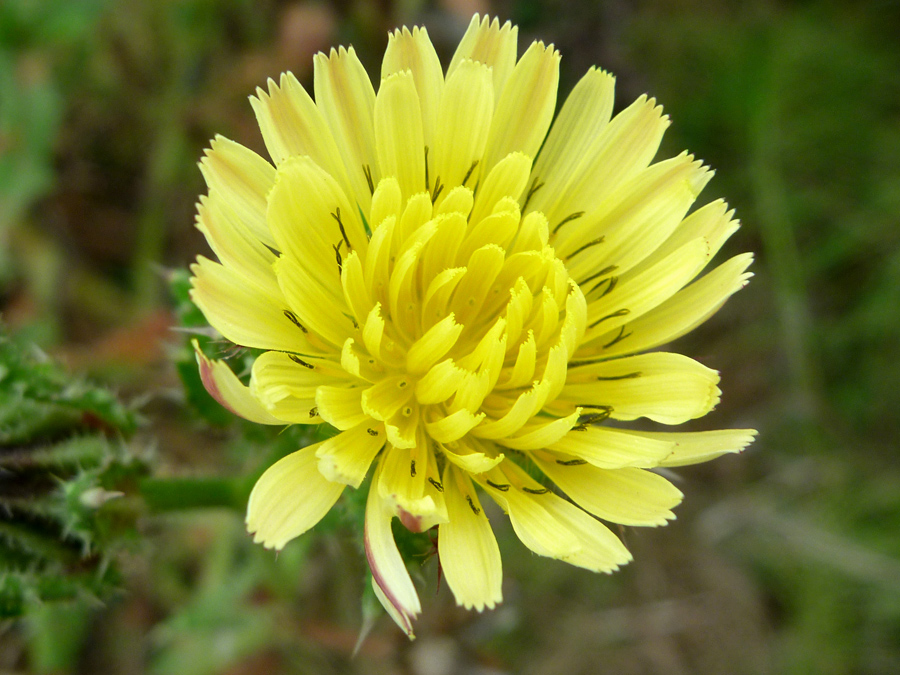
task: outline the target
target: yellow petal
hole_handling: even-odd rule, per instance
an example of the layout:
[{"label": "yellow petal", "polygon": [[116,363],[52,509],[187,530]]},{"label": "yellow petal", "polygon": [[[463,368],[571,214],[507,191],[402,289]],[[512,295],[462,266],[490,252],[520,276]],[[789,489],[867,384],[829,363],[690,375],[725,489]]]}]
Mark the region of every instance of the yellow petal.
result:
[{"label": "yellow petal", "polygon": [[276,261],[275,267],[279,282],[290,307],[303,326],[313,333],[339,348],[343,345],[347,337],[353,333],[355,329],[342,296],[333,295],[330,288],[322,285],[320,278],[316,278],[291,257],[284,255]]},{"label": "yellow petal", "polygon": [[[559,73],[560,54],[551,46],[546,46],[540,42],[534,42],[526,51],[512,72],[498,100],[484,156],[484,172],[489,172],[497,162],[512,152],[520,152],[530,157],[535,157],[546,135],[555,111]],[[527,102],[527,114],[523,114],[523,102]]]},{"label": "yellow petal", "polygon": [[269,246],[275,246],[275,241],[266,223],[266,204],[267,196],[275,181],[275,170],[266,160],[250,150],[221,136],[215,137],[200,164],[200,169],[211,191],[219,193],[224,202],[232,209],[238,221],[244,224],[258,240]]},{"label": "yellow petal", "polygon": [[472,19],[465,34],[460,42],[447,70],[448,81],[463,61],[467,59],[485,64],[492,69],[494,88],[494,100],[498,101],[506,83],[516,64],[518,27],[513,25],[508,21],[501,26],[497,18],[492,20],[487,16],[480,18],[477,13]]},{"label": "yellow petal", "polygon": [[684,245],[653,266],[634,276],[628,275],[619,278],[612,291],[601,282],[600,298],[592,288],[585,288],[587,301],[587,330],[584,337],[588,341],[601,334],[606,334],[639,317],[666,301],[692,279],[708,260],[708,242],[702,236]]},{"label": "yellow petal", "polygon": [[459,440],[480,423],[485,417],[484,413],[475,414],[464,408],[451,414],[442,416],[436,420],[425,425],[429,437],[441,443],[448,443]]},{"label": "yellow petal", "polygon": [[491,443],[481,443],[470,437],[458,442],[451,442],[440,448],[448,460],[469,474],[476,475],[490,471],[504,460],[505,456],[498,448]]},{"label": "yellow petal", "polygon": [[450,308],[455,314],[459,323],[466,325],[477,315],[503,265],[505,258],[505,252],[498,246],[491,244],[482,247],[473,252],[468,261],[466,273],[459,282],[450,304]]},{"label": "yellow petal", "polygon": [[376,455],[385,444],[385,436],[380,426],[367,421],[341,433],[319,444],[315,454],[318,459],[318,471],[329,481],[348,485],[354,488],[359,487]]},{"label": "yellow petal", "polygon": [[448,302],[467,271],[465,267],[457,267],[445,269],[432,278],[424,295],[422,312],[423,320],[430,324],[442,319],[448,315]]},{"label": "yellow petal", "polygon": [[745,286],[753,275],[745,270],[753,261],[753,255],[748,253],[734,257],[683,289],[665,302],[618,330],[608,331],[596,337],[589,348],[583,353],[587,357],[599,354],[612,356],[647,350],[669,342],[689,332],[712,316],[733,294]]},{"label": "yellow petal", "polygon": [[644,417],[665,424],[680,424],[708,413],[719,402],[718,373],[685,356],[671,353],[650,353],[583,366],[569,367],[569,379],[560,396],[574,405],[588,406],[611,406],[612,410],[610,415],[613,419],[628,420]]},{"label": "yellow petal", "polygon": [[317,387],[315,393],[315,401],[318,414],[323,420],[340,430],[345,430],[355,427],[369,418],[363,411],[361,405],[362,388],[349,386],[344,382],[343,384],[334,386],[322,385]]},{"label": "yellow petal", "polygon": [[385,78],[382,82],[376,99],[374,112],[376,151],[381,175],[396,177],[405,198],[425,190],[425,148],[419,99],[412,74],[408,71],[402,71]]},{"label": "yellow petal", "polygon": [[291,157],[279,167],[276,183],[269,196],[268,221],[280,251],[301,265],[334,295],[343,296],[340,282],[341,270],[338,259],[353,250],[362,256],[366,253],[368,241],[358,210],[349,200],[335,180],[308,157]]},{"label": "yellow petal", "polygon": [[658,465],[667,467],[676,467],[705,462],[727,453],[737,453],[743,451],[755,438],[758,432],[748,429],[730,429],[700,432],[632,432],[633,436],[654,441],[674,443],[673,450]]},{"label": "yellow petal", "polygon": [[361,398],[361,405],[366,414],[377,420],[386,421],[396,413],[401,407],[407,403],[413,394],[414,387],[412,379],[407,375],[401,374],[383,378],[378,382],[364,391]]},{"label": "yellow petal", "polygon": [[259,355],[254,363],[250,384],[251,393],[275,416],[293,423],[306,424],[319,424],[322,420],[318,413],[315,397],[317,388],[322,385],[339,385],[346,388],[350,383],[338,364],[331,360],[306,356],[302,357],[273,351]]},{"label": "yellow petal", "polygon": [[482,158],[487,140],[494,108],[492,72],[488,66],[469,60],[462,60],[448,79],[441,103],[439,122],[434,139],[434,154],[433,175],[440,180],[444,194],[448,194],[451,189],[462,185],[475,186],[478,182],[477,164]]},{"label": "yellow petal", "polygon": [[548,499],[542,501],[542,505],[561,526],[574,534],[581,545],[581,550],[566,558],[567,563],[596,572],[610,573],[631,560],[632,556],[621,542],[608,528],[591,516],[569,502],[549,493]]},{"label": "yellow petal", "polygon": [[728,210],[727,205],[723,200],[719,199],[698,209],[685,218],[668,238],[650,255],[633,268],[632,273],[640,272],[656,264],[674,251],[695,239],[701,237],[706,240],[709,248],[707,262],[713,258],[727,239],[739,229],[739,221],[733,218],[734,210]]},{"label": "yellow petal", "polygon": [[626,468],[611,470],[601,469],[591,465],[561,465],[552,460],[550,454],[537,452],[533,456],[540,469],[576,503],[589,512],[605,520],[626,525],[647,526],[662,525],[676,516],[670,510],[679,503],[684,495],[665,479],[658,475],[642,469]]},{"label": "yellow petal", "polygon": [[580,409],[576,412],[566,417],[556,419],[543,417],[537,418],[525,425],[515,434],[511,436],[497,439],[497,442],[505,447],[521,450],[529,450],[538,449],[550,446],[566,436],[572,428],[576,425],[581,414]]},{"label": "yellow petal", "polygon": [[576,85],[567,98],[558,116],[554,121],[534,167],[532,178],[545,185],[535,192],[527,207],[531,210],[550,210],[571,182],[578,180],[581,167],[589,158],[590,152],[610,119],[613,106],[615,78],[610,74],[592,67]]},{"label": "yellow petal", "polygon": [[277,295],[267,293],[236,272],[199,255],[197,262],[191,266],[192,280],[191,299],[201,310],[211,325],[230,341],[241,346],[304,353],[320,351],[310,345],[302,328],[291,321],[284,311],[289,310],[288,302],[281,293]]},{"label": "yellow petal", "polygon": [[291,72],[281,74],[280,87],[270,77],[267,92],[257,87],[257,96],[250,99],[267,148],[275,164],[279,165],[292,156],[306,155],[329,173],[346,189],[350,188],[336,143],[321,112],[307,92]]},{"label": "yellow petal", "polygon": [[[630,106],[618,114],[602,131],[595,143],[585,149],[585,157],[564,191],[555,195],[548,190],[543,196],[543,209],[551,225],[551,232],[559,231],[560,241],[566,241],[573,228],[578,229],[583,223],[582,219],[566,220],[577,214],[589,214],[600,207],[606,200],[613,200],[623,185],[648,166],[656,153],[664,133],[670,122],[653,99],[642,96]],[[559,227],[565,220],[569,224]]]},{"label": "yellow petal", "polygon": [[488,418],[472,431],[473,435],[479,438],[492,439],[497,439],[508,436],[522,428],[526,422],[538,412],[546,401],[551,387],[547,381],[537,382],[529,391],[518,396],[514,403],[508,407],[508,412],[498,419]]},{"label": "yellow petal", "polygon": [[501,466],[487,474],[476,478],[489,495],[501,504],[509,514],[510,521],[517,536],[528,548],[539,555],[565,560],[579,552],[583,547],[573,533],[561,526],[559,522],[544,505],[555,496],[532,479],[520,468],[511,461],[506,461]]},{"label": "yellow petal", "polygon": [[498,390],[521,388],[531,383],[534,379],[536,360],[536,343],[533,330],[528,330],[526,339],[519,346],[516,358],[512,368],[505,369],[505,376],[497,385]]},{"label": "yellow petal", "polygon": [[353,198],[364,212],[368,212],[372,191],[381,178],[377,165],[375,146],[374,119],[375,93],[368,75],[352,47],[348,49],[332,50],[328,56],[319,52],[314,58],[314,86],[316,103],[331,131],[350,182]]},{"label": "yellow petal", "polygon": [[479,221],[475,226],[471,228],[460,248],[458,254],[461,259],[468,259],[474,251],[487,245],[495,245],[505,250],[513,240],[518,230],[520,219],[518,209],[514,211],[500,211],[487,216]]},{"label": "yellow petal", "polygon": [[517,201],[526,188],[531,167],[531,156],[520,152],[512,152],[499,159],[487,175],[483,183],[478,190],[470,220],[474,225],[492,212],[496,203],[504,197],[510,197]]},{"label": "yellow petal", "polygon": [[251,393],[248,387],[244,385],[223,361],[211,360],[202,353],[196,340],[192,341],[203,384],[212,397],[231,412],[253,422],[263,424],[281,425],[286,422],[271,415],[266,409]]},{"label": "yellow petal", "polygon": [[452,359],[445,359],[431,368],[417,381],[415,391],[417,401],[424,405],[439,403],[444,401],[454,394],[461,384],[463,377],[463,371],[455,365]]},{"label": "yellow petal", "polygon": [[410,400],[395,413],[385,424],[388,442],[395,448],[415,448],[419,440],[419,430],[420,410],[415,400]]},{"label": "yellow petal", "polygon": [[643,260],[665,241],[681,222],[684,216],[713,174],[701,163],[684,153],[678,157],[653,164],[626,185],[600,209],[579,219],[570,230],[571,237],[557,244],[557,251],[564,260],[571,276],[581,283],[591,275],[612,264],[616,266],[616,273],[621,275]]},{"label": "yellow petal", "polygon": [[211,191],[209,197],[200,197],[196,226],[203,234],[218,258],[223,264],[237,272],[270,294],[280,294],[272,265],[276,257],[237,216],[233,209],[225,202],[217,191]]},{"label": "yellow petal", "polygon": [[442,192],[441,197],[436,203],[436,215],[455,213],[460,213],[465,219],[469,216],[474,204],[474,194],[472,188],[462,185],[458,186]]},{"label": "yellow petal", "polygon": [[386,218],[393,216],[396,220],[402,215],[403,199],[399,184],[395,176],[386,176],[378,184],[372,197],[372,206],[369,214],[370,226],[374,232]]},{"label": "yellow petal", "polygon": [[313,445],[297,451],[280,460],[264,472],[253,488],[249,500],[246,520],[248,531],[254,535],[254,541],[279,551],[290,540],[302,534],[318,523],[337,501],[345,486],[325,479],[316,468],[316,452],[318,445]]},{"label": "yellow petal", "polygon": [[363,324],[374,305],[374,301],[365,282],[361,259],[356,251],[351,251],[349,256],[344,256],[341,273],[341,282],[343,289],[343,297],[358,324]]},{"label": "yellow petal", "polygon": [[493,609],[502,599],[502,572],[500,552],[489,522],[481,507],[473,486],[467,476],[451,464],[447,464],[443,477],[444,492],[449,521],[439,526],[438,545],[441,567],[458,605],[481,612],[486,608]]},{"label": "yellow petal", "polygon": [[424,442],[411,449],[401,449],[388,446],[382,465],[382,471],[377,483],[373,482],[370,491],[377,491],[385,502],[390,506],[406,528],[413,532],[423,532],[433,526],[448,521],[443,493],[434,484],[440,485],[434,457]]},{"label": "yellow petal", "polygon": [[407,372],[414,375],[418,375],[426,372],[444,356],[456,343],[463,329],[462,325],[456,323],[454,315],[450,313],[447,317],[427,330],[424,335],[411,345],[407,353]]},{"label": "yellow petal", "polygon": [[[556,458],[556,463],[565,466],[585,461],[599,468],[612,469],[628,467],[651,468],[657,466],[673,452],[674,444],[662,437],[654,438],[642,433],[601,426],[586,426],[571,431],[561,438],[545,446],[548,450],[565,454],[566,458]],[[590,409],[584,409],[583,414],[588,416],[594,412]]]},{"label": "yellow petal", "polygon": [[390,34],[382,66],[382,79],[401,71],[411,71],[420,103],[424,145],[434,147],[438,124],[438,117],[444,86],[444,79],[440,61],[424,27],[414,27],[411,32],[405,27]]}]

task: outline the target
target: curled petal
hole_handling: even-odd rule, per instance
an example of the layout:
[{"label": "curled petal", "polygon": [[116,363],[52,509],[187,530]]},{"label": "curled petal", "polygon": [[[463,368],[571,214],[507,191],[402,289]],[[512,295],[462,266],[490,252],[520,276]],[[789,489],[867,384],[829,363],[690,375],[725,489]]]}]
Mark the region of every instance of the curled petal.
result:
[{"label": "curled petal", "polygon": [[207,392],[224,407],[233,413],[255,423],[275,425],[284,425],[285,421],[272,416],[251,393],[249,387],[244,385],[223,361],[211,360],[200,350],[198,343],[194,340],[193,345],[200,372],[201,379]]},{"label": "curled petal", "polygon": [[421,611],[421,606],[415,588],[395,543],[391,529],[391,522],[394,516],[393,509],[381,497],[377,488],[381,473],[381,464],[376,470],[367,500],[365,520],[365,547],[366,555],[373,577],[373,587],[380,601],[394,621],[410,638],[414,638],[412,622]]}]

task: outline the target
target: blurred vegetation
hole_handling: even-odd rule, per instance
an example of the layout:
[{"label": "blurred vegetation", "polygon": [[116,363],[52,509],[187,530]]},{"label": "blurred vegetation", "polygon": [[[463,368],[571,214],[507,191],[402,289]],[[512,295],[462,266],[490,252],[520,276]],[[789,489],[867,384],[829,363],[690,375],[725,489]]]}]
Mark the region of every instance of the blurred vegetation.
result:
[{"label": "blurred vegetation", "polygon": [[[39,484],[41,489],[0,510],[4,529],[22,503],[35,511],[27,532],[2,533],[0,595],[4,616],[26,612],[25,620],[0,624],[0,670],[8,672],[139,673],[599,673],[900,673],[900,386],[900,79],[900,3],[790,0],[627,2],[620,0],[342,0],[334,3],[278,0],[5,0],[0,3],[0,310],[10,334],[0,348],[0,500]],[[504,605],[482,616],[456,609],[425,539],[414,539],[425,612],[411,645],[361,594],[367,586],[354,494],[316,529],[275,556],[252,543],[242,530],[242,510],[251,484],[268,463],[313,439],[307,430],[264,430],[223,415],[200,388],[186,338],[169,327],[199,324],[185,300],[183,268],[207,246],[193,228],[194,203],[204,187],[195,163],[215,132],[264,151],[246,95],[287,68],[309,85],[313,52],[352,42],[371,73],[376,73],[389,27],[422,22],[446,60],[475,9],[518,22],[521,46],[538,37],[561,49],[564,93],[594,63],[617,74],[619,109],[645,91],[661,100],[673,121],[661,154],[669,157],[687,147],[719,171],[702,200],[725,196],[745,223],[724,252],[757,251],[754,282],[678,348],[723,372],[723,403],[704,425],[758,427],[761,438],[746,454],[678,472],[686,497],[677,522],[660,531],[622,531],[637,561],[613,577],[600,577],[528,554],[496,517],[505,569]],[[112,387],[118,396],[63,373],[23,344],[32,344]],[[50,569],[61,579],[53,589],[28,587],[31,572]],[[76,499],[84,519],[67,523],[59,504]],[[154,478],[143,476],[145,457],[134,448],[153,449]],[[186,487],[196,497],[191,512],[174,509]],[[124,510],[140,537],[119,538]],[[355,659],[351,658],[360,632],[371,628]],[[136,427],[136,407],[148,424]]]}]

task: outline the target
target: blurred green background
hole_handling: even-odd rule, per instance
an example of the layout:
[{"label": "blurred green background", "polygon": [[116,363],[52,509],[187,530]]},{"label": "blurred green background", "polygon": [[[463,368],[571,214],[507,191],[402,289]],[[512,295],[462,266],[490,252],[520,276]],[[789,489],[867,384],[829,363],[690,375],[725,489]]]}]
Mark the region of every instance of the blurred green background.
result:
[{"label": "blurred green background", "polygon": [[[139,406],[144,425],[130,443],[151,457],[157,475],[182,478],[250,475],[299,439],[263,437],[210,411],[203,422],[189,412],[173,360],[185,358],[184,337],[170,330],[186,312],[169,281],[207,246],[193,227],[194,203],[204,187],[195,162],[216,132],[264,152],[247,97],[268,78],[290,69],[309,86],[313,52],[353,43],[370,73],[377,73],[388,30],[404,23],[426,25],[445,63],[475,10],[518,23],[521,49],[534,39],[554,42],[562,53],[562,94],[594,63],[618,75],[618,110],[646,91],[659,99],[674,120],[659,156],[690,150],[719,171],[701,200],[726,197],[744,224],[722,255],[756,251],[755,280],[705,326],[679,341],[678,349],[723,372],[723,403],[702,424],[712,427],[757,427],[761,437],[745,454],[677,471],[686,499],[675,522],[662,530],[623,530],[636,561],[610,578],[530,555],[501,518],[494,519],[504,561],[504,605],[482,615],[457,609],[426,550],[419,575],[424,611],[412,644],[385,617],[363,610],[364,565],[355,525],[339,511],[276,557],[253,544],[243,531],[240,490],[232,507],[168,512],[164,507],[138,521],[140,541],[116,556],[122,589],[102,601],[81,599],[58,605],[35,603],[25,620],[0,622],[0,672],[141,673],[191,675],[278,673],[541,674],[898,673],[900,664],[900,203],[900,3],[767,0],[631,2],[624,0],[340,0],[333,3],[267,0],[1,0],[0,5],[0,308],[7,331],[38,345],[73,370],[113,387],[123,400]],[[351,656],[362,625],[375,622],[355,659]]]}]

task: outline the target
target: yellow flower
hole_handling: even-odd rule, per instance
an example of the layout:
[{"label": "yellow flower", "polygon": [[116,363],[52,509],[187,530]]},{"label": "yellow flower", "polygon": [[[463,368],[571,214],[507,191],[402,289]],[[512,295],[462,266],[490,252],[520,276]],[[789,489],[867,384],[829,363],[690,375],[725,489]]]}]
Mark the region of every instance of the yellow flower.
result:
[{"label": "yellow flower", "polygon": [[193,268],[193,299],[220,334],[236,344],[263,350],[253,365],[249,388],[225,364],[197,354],[206,388],[236,414],[262,424],[332,424],[340,434],[287,456],[266,471],[251,494],[246,521],[257,542],[278,549],[316,524],[349,486],[357,488],[375,464],[366,506],[365,544],[376,593],[391,616],[410,635],[421,604],[391,534],[394,516],[415,533],[438,526],[438,556],[457,603],[480,611],[502,601],[500,552],[480,500],[485,493],[507,513],[519,538],[533,552],[608,573],[630,560],[630,553],[600,519],[621,525],[665,525],[683,494],[651,468],[696,463],[745,448],[756,432],[739,430],[692,433],[644,432],[601,423],[641,418],[672,426],[706,414],[719,402],[718,373],[682,355],[650,351],[698,326],[748,281],[751,254],[738,255],[694,281],[738,224],[721,200],[686,214],[713,173],[688,154],[651,164],[669,120],[653,100],[643,97],[612,118],[614,77],[592,68],[575,87],[554,122],[560,55],[550,46],[534,42],[517,61],[517,28],[474,17],[445,74],[424,28],[398,30],[390,36],[377,94],[352,48],[315,56],[315,102],[290,73],[251,100],[273,164],[238,144],[217,136],[200,165],[210,190],[200,201],[197,223],[221,263],[199,257]]}]

